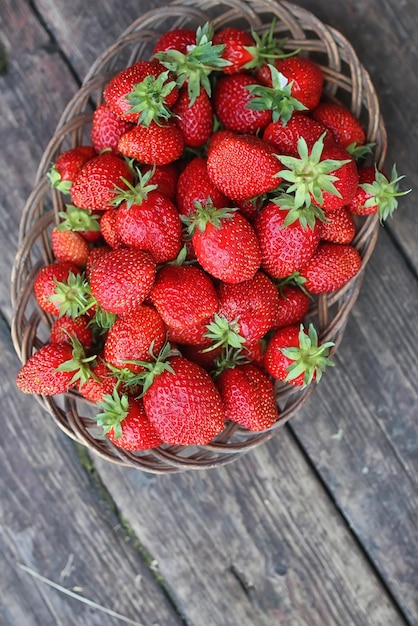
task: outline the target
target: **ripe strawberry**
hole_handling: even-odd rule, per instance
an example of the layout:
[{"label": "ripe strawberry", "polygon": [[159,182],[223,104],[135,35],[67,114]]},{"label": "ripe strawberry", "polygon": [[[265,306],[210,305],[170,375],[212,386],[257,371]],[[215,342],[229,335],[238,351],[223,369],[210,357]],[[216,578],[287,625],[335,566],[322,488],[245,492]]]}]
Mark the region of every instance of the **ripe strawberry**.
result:
[{"label": "ripe strawberry", "polygon": [[230,369],[225,369],[217,379],[216,383],[225,407],[225,418],[241,425],[251,431],[262,431],[268,429],[277,421],[279,414],[275,398],[274,388],[270,379],[256,366],[252,364],[243,364]]},{"label": "ripe strawberry", "polygon": [[399,182],[405,176],[398,176],[395,164],[393,165],[390,180],[374,166],[364,166],[359,168],[359,184],[355,196],[347,205],[347,210],[354,215],[369,215],[377,212],[381,222],[391,216],[398,206],[398,197],[408,194],[411,190],[399,191]]},{"label": "ripe strawberry", "polygon": [[170,109],[178,97],[178,91],[174,81],[170,80],[170,76],[156,60],[149,61],[141,60],[121,71],[109,81],[104,90],[104,101],[116,115],[126,121],[138,123],[147,126],[153,121],[167,120],[171,115]]},{"label": "ripe strawberry", "polygon": [[305,279],[304,288],[309,292],[313,294],[328,293],[335,291],[343,286],[360,271],[362,265],[362,261],[357,249],[350,245],[322,242],[319,246],[309,261],[300,270],[300,276]]},{"label": "ripe strawberry", "polygon": [[213,381],[207,372],[198,365],[179,356],[172,356],[167,363],[169,367],[160,373],[155,375],[152,382],[143,395],[144,405],[147,416],[164,443],[172,445],[203,445],[209,442],[224,429],[224,412],[222,400]]},{"label": "ripe strawberry", "polygon": [[247,64],[254,60],[254,56],[250,50],[256,45],[254,39],[250,33],[241,29],[231,27],[227,27],[214,34],[213,41],[214,45],[221,44],[225,45],[221,56],[230,63],[222,69],[223,73],[228,74],[234,74],[241,71]]},{"label": "ripe strawberry", "polygon": [[68,316],[63,316],[54,320],[50,332],[49,343],[67,343],[72,344],[71,337],[75,337],[85,349],[91,348],[93,344],[93,335],[91,326],[89,324],[89,320],[85,315],[80,315],[73,319]]},{"label": "ripe strawberry", "polygon": [[167,334],[167,338],[170,344],[177,344],[197,346],[203,348],[208,346],[208,340],[207,333],[208,329],[207,324],[207,319],[206,321],[181,327],[176,327],[166,324]]},{"label": "ripe strawberry", "polygon": [[120,155],[117,147],[119,139],[122,135],[133,127],[133,123],[126,121],[114,113],[105,102],[96,108],[93,117],[91,132],[91,141],[98,154],[104,150],[110,149],[114,153]]},{"label": "ripe strawberry", "polygon": [[179,174],[176,165],[172,163],[158,166],[145,165],[140,169],[144,175],[148,172],[152,170],[152,174],[148,181],[151,185],[156,185],[158,191],[174,201],[176,196],[177,183]]},{"label": "ripe strawberry", "polygon": [[[308,58],[300,56],[292,56],[287,58],[274,60],[274,66],[280,74],[284,76],[291,87],[291,96],[296,99],[301,103],[309,110],[313,110],[318,104],[321,98],[324,78],[320,66],[314,61]],[[272,80],[271,71],[269,67],[265,65],[258,69],[255,73],[256,78],[262,83],[270,87],[272,86]]]},{"label": "ripe strawberry", "polygon": [[183,54],[187,53],[189,47],[196,45],[196,33],[194,30],[186,28],[178,28],[162,33],[155,44],[153,51],[154,55],[159,52],[170,50],[177,50]]},{"label": "ripe strawberry", "polygon": [[83,209],[88,209],[102,211],[109,208],[114,197],[114,192],[116,188],[127,189],[127,183],[133,183],[133,175],[131,169],[124,159],[109,152],[105,152],[90,160],[80,169],[73,182],[71,193],[72,200],[75,205]]},{"label": "ripe strawberry", "polygon": [[289,284],[287,284],[279,288],[279,302],[274,323],[272,328],[277,329],[292,325],[299,325],[304,319],[308,312],[311,302],[309,295],[298,286]]},{"label": "ripe strawberry", "polygon": [[95,363],[92,364],[91,369],[91,376],[80,384],[78,388],[79,393],[86,399],[94,403],[97,403],[103,399],[105,395],[112,394],[116,386],[120,387],[120,378],[112,370],[111,366],[100,356]]},{"label": "ripe strawberry", "polygon": [[354,237],[356,230],[356,226],[350,214],[346,208],[342,207],[336,211],[324,212],[325,220],[320,222],[320,235],[321,239],[326,241],[343,244],[350,244]]},{"label": "ripe strawberry", "polygon": [[205,369],[206,371],[211,372],[216,369],[216,360],[221,357],[222,351],[222,346],[213,347],[210,341],[201,345],[191,344],[178,344],[178,349],[183,357],[196,363]]},{"label": "ripe strawberry", "polygon": [[41,309],[50,314],[58,316],[62,313],[60,303],[50,299],[56,295],[57,283],[64,284],[68,283],[69,278],[71,274],[74,276],[80,274],[80,270],[75,264],[55,262],[41,268],[37,274],[34,281],[34,295]]},{"label": "ripe strawberry", "polygon": [[48,173],[48,177],[52,187],[57,189],[63,193],[69,193],[75,176],[84,164],[89,160],[97,155],[94,147],[87,145],[82,145],[65,151],[58,156]]},{"label": "ripe strawberry", "polygon": [[86,263],[85,274],[88,280],[89,280],[92,268],[100,257],[108,252],[113,248],[107,245],[100,245],[102,246],[95,247],[90,250],[90,253]]},{"label": "ripe strawberry", "polygon": [[182,134],[184,141],[184,145],[190,147],[199,147],[206,143],[212,133],[213,125],[213,113],[211,100],[204,89],[201,89],[193,104],[191,103],[187,88],[183,86],[180,91],[178,99],[172,109],[175,116],[176,123]]},{"label": "ripe strawberry", "polygon": [[315,220],[313,228],[303,226],[301,222],[297,220],[287,223],[290,211],[282,208],[275,202],[269,202],[260,212],[255,220],[254,225],[262,253],[262,268],[274,278],[283,278],[287,277],[304,265],[313,255],[319,243],[320,233],[317,220]]},{"label": "ripe strawberry", "polygon": [[336,143],[345,148],[354,143],[357,145],[363,145],[367,138],[360,122],[349,109],[339,103],[327,102],[321,102],[312,113],[313,118],[321,123],[331,131],[335,139]]},{"label": "ripe strawberry", "polygon": [[174,120],[168,120],[162,124],[158,124],[152,121],[148,127],[139,125],[134,128],[123,135],[119,141],[118,146],[119,151],[124,155],[145,164],[154,165],[163,165],[174,162],[181,157],[184,145],[183,135],[176,124]]},{"label": "ripe strawberry", "polygon": [[298,156],[298,141],[300,137],[304,138],[309,149],[312,148],[315,142],[325,133],[324,140],[324,145],[331,145],[334,141],[332,134],[319,122],[307,115],[295,111],[285,125],[282,119],[270,123],[264,130],[262,138],[275,146],[278,153],[283,155]]},{"label": "ripe strawberry", "polygon": [[330,342],[319,343],[317,334],[314,327],[311,323],[307,333],[303,326],[291,325],[277,330],[268,343],[264,356],[264,370],[277,380],[284,381],[297,386],[306,386],[316,379],[318,383],[326,367],[335,365],[327,358],[334,343]]},{"label": "ripe strawberry", "polygon": [[212,100],[215,113],[219,120],[226,129],[239,133],[255,134],[266,127],[270,123],[272,118],[271,111],[263,108],[258,111],[251,107],[251,102],[254,98],[248,86],[260,85],[252,76],[248,74],[239,73],[228,76],[221,77],[217,82],[215,87]]},{"label": "ripe strawberry", "polygon": [[83,236],[78,232],[62,228],[58,225],[51,230],[51,240],[52,250],[57,261],[72,263],[81,269],[85,266],[90,250],[89,244]]},{"label": "ripe strawberry", "polygon": [[117,220],[118,208],[112,207],[103,212],[101,220],[101,230],[103,238],[108,246],[113,249],[116,248],[126,247],[126,246],[122,239],[117,226]]},{"label": "ripe strawberry", "polygon": [[137,373],[145,369],[138,363],[131,363],[127,361],[152,361],[153,354],[158,354],[164,345],[166,337],[165,326],[159,313],[152,306],[141,305],[132,312],[119,317],[109,330],[104,345],[104,357],[107,362],[117,368],[126,368]]},{"label": "ripe strawberry", "polygon": [[132,451],[146,450],[161,445],[162,441],[150,422],[145,412],[142,399],[129,398],[126,394],[121,394],[115,389],[112,394],[106,395],[97,405],[104,410],[95,416],[98,425],[103,427],[103,431],[111,442],[116,446],[125,450]]},{"label": "ripe strawberry", "polygon": [[230,202],[226,196],[216,187],[209,177],[207,170],[207,161],[202,157],[194,157],[186,166],[179,176],[178,181],[176,195],[176,204],[180,213],[186,216],[196,212],[196,202],[205,205],[209,200],[215,207],[220,208],[229,206]]},{"label": "ripe strawberry", "polygon": [[151,300],[167,326],[180,330],[189,327],[207,323],[218,308],[218,297],[212,281],[208,275],[199,267],[191,265],[166,265],[159,270],[151,293]]},{"label": "ripe strawberry", "polygon": [[192,242],[196,256],[203,269],[213,276],[225,282],[232,283],[240,282],[252,278],[261,265],[261,254],[259,244],[253,228],[249,222],[236,210],[220,209],[208,205],[205,207],[201,206],[196,209],[196,213],[190,216],[193,231]]},{"label": "ripe strawberry", "polygon": [[272,327],[275,320],[279,303],[279,297],[277,288],[271,280],[262,272],[258,271],[252,279],[235,284],[220,283],[218,287],[219,306],[218,313],[226,318],[237,333],[243,337],[247,345],[252,345],[258,342]]},{"label": "ripe strawberry", "polygon": [[150,292],[154,282],[156,267],[149,254],[141,250],[130,248],[118,248],[100,255],[91,268],[89,273],[91,291],[100,306],[106,311],[117,314],[125,314],[133,311],[141,305]]},{"label": "ripe strawberry", "polygon": [[207,161],[208,174],[213,183],[229,198],[236,200],[245,200],[272,190],[279,186],[281,182],[280,174],[281,166],[275,155],[275,148],[270,144],[252,135],[236,135],[224,137],[211,148]]}]

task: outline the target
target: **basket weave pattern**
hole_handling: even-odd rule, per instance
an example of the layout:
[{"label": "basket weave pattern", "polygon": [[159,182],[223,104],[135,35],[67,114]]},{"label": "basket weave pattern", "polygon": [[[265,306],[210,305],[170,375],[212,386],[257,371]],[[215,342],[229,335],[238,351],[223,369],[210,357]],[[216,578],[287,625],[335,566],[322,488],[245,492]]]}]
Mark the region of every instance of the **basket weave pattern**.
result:
[{"label": "basket weave pattern", "polygon": [[[38,307],[33,294],[33,281],[41,266],[53,261],[50,240],[50,230],[58,221],[58,213],[65,209],[62,195],[51,188],[46,173],[61,151],[88,142],[93,108],[101,103],[103,88],[113,75],[136,60],[149,58],[155,41],[164,31],[183,27],[195,29],[210,20],[216,29],[229,26],[251,28],[261,33],[269,28],[273,19],[277,19],[275,29],[278,39],[286,38],[285,49],[301,48],[302,52],[320,63],[325,77],[325,91],[330,99],[344,103],[363,123],[369,142],[375,142],[374,162],[382,168],[386,150],[386,134],[374,88],[369,77],[348,41],[338,32],[324,24],[307,11],[291,3],[271,0],[242,0],[206,1],[204,12],[197,0],[176,0],[164,8],[150,11],[131,24],[112,46],[102,53],[90,69],[80,89],[66,107],[40,162],[33,191],[24,208],[19,232],[20,241],[12,276],[12,302],[15,313],[12,325],[12,337],[17,354],[23,362],[48,339],[52,319]],[[227,424],[225,430],[208,445],[183,447],[163,446],[149,451],[133,453],[120,450],[102,436],[93,419],[94,407],[73,391],[61,396],[36,397],[66,434],[110,461],[156,473],[173,472],[190,469],[202,469],[231,462],[240,455],[270,439],[302,406],[314,389],[313,384],[304,389],[296,389],[290,385],[279,384],[276,389],[280,418],[272,428],[260,433],[250,432],[234,424]],[[349,314],[358,296],[364,270],[375,245],[378,231],[378,218],[370,216],[359,223],[354,243],[364,261],[361,272],[338,292],[317,297],[309,313],[309,321],[313,321],[323,341],[334,341],[336,349],[341,341]]]}]

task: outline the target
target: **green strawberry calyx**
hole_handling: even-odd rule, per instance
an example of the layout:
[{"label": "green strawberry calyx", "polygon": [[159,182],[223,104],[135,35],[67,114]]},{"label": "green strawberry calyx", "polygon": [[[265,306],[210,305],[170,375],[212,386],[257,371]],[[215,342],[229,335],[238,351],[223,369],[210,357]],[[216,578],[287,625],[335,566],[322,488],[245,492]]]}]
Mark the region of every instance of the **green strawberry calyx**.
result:
[{"label": "green strawberry calyx", "polygon": [[374,148],[376,144],[372,142],[360,145],[356,142],[353,142],[346,147],[347,152],[351,154],[356,161],[359,161],[364,158],[372,154]]},{"label": "green strawberry calyx", "polygon": [[283,227],[289,226],[298,220],[301,226],[305,231],[309,227],[313,232],[317,220],[325,221],[325,215],[323,211],[320,207],[313,203],[296,206],[295,196],[284,192],[277,195],[270,200],[280,208],[280,209],[288,212],[283,223]]},{"label": "green strawberry calyx", "polygon": [[399,182],[405,177],[398,175],[395,163],[392,168],[390,180],[381,172],[375,167],[375,179],[373,183],[368,183],[360,184],[360,187],[370,195],[364,205],[367,208],[377,205],[378,209],[379,220],[382,222],[392,215],[398,206],[398,197],[406,195],[411,192],[411,189],[403,191],[399,191]]},{"label": "green strawberry calyx", "polygon": [[66,315],[74,319],[88,310],[92,305],[89,285],[83,273],[75,274],[70,271],[66,281],[59,281],[55,279],[55,284],[54,293],[48,297],[48,300],[54,303],[59,309],[59,317]]},{"label": "green strawberry calyx", "polygon": [[218,70],[231,64],[228,60],[222,58],[222,54],[225,48],[225,44],[212,44],[214,29],[207,21],[203,26],[198,28],[196,32],[196,44],[190,47],[185,54],[177,50],[170,50],[157,52],[155,56],[160,62],[165,67],[173,73],[176,77],[176,83],[179,88],[187,82],[188,95],[190,100],[190,106],[193,105],[200,93],[201,86],[207,93],[209,97],[211,94],[211,85],[209,77],[214,70]]},{"label": "green strawberry calyx", "polygon": [[303,136],[298,139],[298,157],[282,155],[275,155],[284,167],[277,175],[289,184],[286,190],[288,194],[294,193],[295,199],[295,207],[310,206],[312,202],[320,206],[324,205],[323,192],[327,192],[340,197],[342,196],[333,183],[340,179],[333,173],[351,160],[349,159],[342,160],[330,159],[322,159],[325,132],[314,144],[310,152]]},{"label": "green strawberry calyx", "polygon": [[197,201],[194,202],[195,208],[195,212],[187,216],[181,215],[180,218],[187,228],[187,231],[190,237],[197,230],[204,232],[208,224],[210,224],[219,229],[222,228],[224,220],[232,218],[234,214],[238,209],[235,207],[215,207],[210,197],[208,197],[205,203]]},{"label": "green strawberry calyx", "polygon": [[253,110],[271,110],[273,123],[280,119],[285,127],[295,110],[300,111],[307,110],[307,107],[291,95],[293,82],[291,82],[272,65],[268,64],[271,73],[272,81],[272,87],[256,84],[246,86],[253,98],[248,102],[247,107]]},{"label": "green strawberry calyx", "polygon": [[72,186],[72,180],[63,180],[61,175],[54,163],[48,172],[47,171],[47,176],[50,182],[52,188],[56,189],[64,194],[69,194]]},{"label": "green strawberry calyx", "polygon": [[140,205],[143,201],[147,199],[149,193],[158,188],[158,185],[150,183],[150,181],[155,172],[155,166],[143,174],[138,167],[134,168],[136,179],[136,183],[134,184],[130,183],[126,178],[121,177],[122,182],[124,183],[126,188],[123,188],[116,186],[113,192],[115,195],[111,202],[112,205],[117,206],[125,201],[129,209],[133,204]]},{"label": "green strawberry calyx", "polygon": [[207,330],[204,336],[211,340],[213,343],[207,348],[202,351],[207,352],[221,346],[226,348],[241,349],[246,340],[239,332],[240,328],[238,319],[230,321],[222,315],[215,313],[213,317],[213,320],[206,325]]},{"label": "green strawberry calyx", "polygon": [[307,332],[301,323],[299,334],[299,347],[295,347],[281,348],[283,355],[294,362],[287,368],[288,373],[285,380],[292,381],[303,373],[303,387],[308,385],[315,379],[317,383],[321,379],[323,371],[329,366],[334,366],[334,363],[328,358],[331,348],[335,345],[334,342],[326,342],[319,344],[317,332],[313,324],[310,324]]},{"label": "green strawberry calyx", "polygon": [[142,388],[141,393],[136,397],[142,397],[150,387],[156,377],[166,371],[173,373],[175,373],[170,363],[170,357],[181,355],[177,349],[173,348],[169,342],[166,342],[165,344],[157,355],[154,354],[154,342],[151,342],[149,352],[152,358],[152,361],[127,360],[124,362],[141,366],[145,369],[138,374],[134,374],[128,382],[129,385],[134,385],[139,384]]},{"label": "green strawberry calyx", "polygon": [[244,46],[245,50],[251,55],[252,59],[242,66],[245,69],[257,69],[266,63],[267,60],[282,59],[297,55],[300,51],[300,49],[292,50],[288,52],[284,52],[283,47],[288,39],[285,38],[278,40],[275,36],[276,19],[273,19],[270,28],[265,32],[260,35],[255,30],[251,29],[251,34],[254,40],[255,44],[254,46]]},{"label": "green strawberry calyx", "polygon": [[251,360],[242,348],[234,348],[228,345],[223,347],[220,355],[214,360],[214,369],[210,374],[216,379],[221,373],[227,369],[232,369],[240,365],[243,365],[251,362]]},{"label": "green strawberry calyx", "polygon": [[66,207],[66,211],[59,212],[58,214],[61,219],[60,223],[55,228],[60,231],[67,230],[71,230],[77,232],[87,232],[89,231],[100,232],[100,217],[98,214],[94,214],[89,210],[83,209],[67,203]]},{"label": "green strawberry calyx", "polygon": [[125,96],[130,105],[129,113],[140,113],[138,124],[148,127],[153,121],[160,125],[161,120],[168,120],[173,114],[171,110],[165,105],[165,100],[177,85],[174,80],[169,80],[170,76],[169,70],[162,72],[156,77],[152,75],[146,76],[143,81],[135,85],[133,90]]},{"label": "green strawberry calyx", "polygon": [[72,349],[72,358],[60,364],[55,371],[60,372],[75,372],[70,382],[70,386],[77,382],[81,385],[88,381],[92,374],[91,366],[96,362],[97,355],[86,356],[84,348],[80,341],[75,337],[68,333],[71,341]]},{"label": "green strawberry calyx", "polygon": [[127,394],[119,394],[117,387],[116,385],[111,394],[105,394],[101,400],[97,402],[98,408],[104,409],[93,417],[97,423],[97,425],[102,427],[104,435],[113,430],[115,439],[119,439],[122,435],[122,428],[121,424],[128,414],[129,410],[129,398]]}]

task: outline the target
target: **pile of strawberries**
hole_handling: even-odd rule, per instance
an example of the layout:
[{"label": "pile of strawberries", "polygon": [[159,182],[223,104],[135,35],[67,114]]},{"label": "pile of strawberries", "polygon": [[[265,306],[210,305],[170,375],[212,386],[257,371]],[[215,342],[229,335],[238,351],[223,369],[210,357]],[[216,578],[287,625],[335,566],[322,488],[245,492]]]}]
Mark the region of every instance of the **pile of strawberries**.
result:
[{"label": "pile of strawberries", "polygon": [[344,106],[328,101],[323,95],[323,74],[318,64],[296,52],[285,53],[272,28],[262,36],[230,27],[214,32],[209,23],[195,31],[184,28],[165,33],[157,40],[152,60],[141,60],[119,72],[104,88],[103,103],[95,109],[91,132],[91,143],[61,152],[49,173],[50,183],[69,200],[50,236],[56,261],[38,271],[33,288],[39,307],[53,317],[49,341],[29,358],[16,377],[20,391],[53,396],[74,389],[98,406],[97,422],[112,443],[128,450],[143,450],[162,445],[208,444],[230,420],[252,431],[269,429],[279,417],[274,390],[275,380],[303,386],[319,380],[329,361],[330,342],[321,344],[314,326],[303,324],[315,295],[337,291],[358,273],[363,262],[352,242],[357,228],[353,217],[378,212],[382,221],[396,209],[399,179],[394,167],[390,180],[373,165],[364,165],[364,156],[372,153],[360,121]]}]

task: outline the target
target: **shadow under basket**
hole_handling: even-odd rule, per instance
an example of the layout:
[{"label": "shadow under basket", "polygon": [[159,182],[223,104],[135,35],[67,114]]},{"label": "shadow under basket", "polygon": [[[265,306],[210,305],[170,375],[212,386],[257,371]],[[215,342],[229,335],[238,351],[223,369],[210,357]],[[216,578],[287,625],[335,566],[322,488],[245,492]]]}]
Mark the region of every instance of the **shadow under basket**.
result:
[{"label": "shadow under basket", "polygon": [[[383,165],[386,149],[386,134],[375,91],[368,74],[362,66],[349,42],[336,30],[325,25],[309,12],[291,3],[268,0],[231,0],[222,2],[206,1],[204,11],[199,0],[176,0],[165,7],[147,12],[134,22],[113,44],[100,55],[90,69],[80,89],[68,104],[43,155],[37,174],[34,188],[25,205],[20,225],[19,246],[12,273],[12,302],[15,313],[12,324],[12,338],[17,354],[23,363],[48,340],[52,319],[38,308],[33,291],[34,278],[42,266],[53,261],[51,248],[50,231],[58,220],[58,213],[65,209],[62,195],[51,188],[46,173],[61,151],[89,142],[93,108],[101,103],[104,86],[118,71],[138,60],[150,58],[155,41],[165,31],[184,27],[194,29],[210,20],[216,30],[226,27],[238,27],[262,33],[269,29],[274,19],[277,37],[286,41],[283,47],[287,50],[298,49],[321,65],[325,79],[324,90],[329,99],[346,105],[362,122],[368,141],[375,143],[373,159],[380,169]],[[206,446],[163,446],[147,451],[131,453],[118,448],[103,436],[92,417],[98,409],[75,392],[50,397],[35,396],[61,429],[74,440],[104,458],[118,464],[154,473],[162,473],[211,468],[229,463],[268,440],[297,412],[315,389],[315,384],[300,390],[287,384],[277,384],[276,391],[280,417],[273,427],[263,432],[252,432],[228,422],[223,432]],[[308,320],[314,322],[322,341],[334,341],[334,352],[341,341],[349,314],[358,296],[365,267],[375,246],[379,225],[377,215],[359,220],[353,244],[362,256],[362,268],[359,274],[339,291],[316,298],[309,311]]]}]

